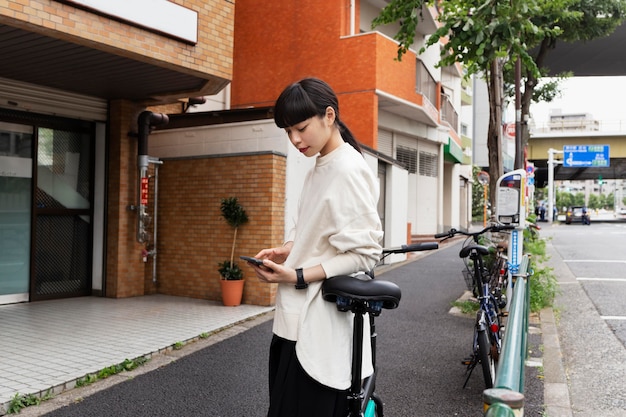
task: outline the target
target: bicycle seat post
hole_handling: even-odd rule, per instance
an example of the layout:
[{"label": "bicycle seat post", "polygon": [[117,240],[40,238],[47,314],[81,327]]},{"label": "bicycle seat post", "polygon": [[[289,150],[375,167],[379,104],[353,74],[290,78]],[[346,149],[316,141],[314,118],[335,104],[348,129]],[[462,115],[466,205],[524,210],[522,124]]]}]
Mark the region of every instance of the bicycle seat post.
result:
[{"label": "bicycle seat post", "polygon": [[365,306],[363,302],[359,301],[353,305],[352,311],[354,312],[353,325],[353,344],[352,367],[352,382],[349,395],[350,403],[350,416],[359,416],[361,412],[361,387],[362,365],[362,358],[363,354],[362,350],[364,333],[363,332],[364,316],[366,312]]},{"label": "bicycle seat post", "polygon": [[375,365],[375,353],[374,338],[372,338],[372,364],[375,368],[373,373],[363,384],[362,377],[364,330],[364,316],[369,313],[370,319],[370,333],[374,333],[373,328],[374,317],[381,314],[382,309],[393,309],[398,307],[401,296],[400,288],[392,282],[375,280],[369,278],[348,276],[337,276],[326,279],[322,286],[323,298],[327,301],[335,303],[338,310],[342,312],[353,312],[353,316],[352,376],[351,385],[348,393],[349,417],[359,417],[367,410],[371,403],[376,405],[376,414],[382,417],[382,401],[374,394],[376,372]]}]

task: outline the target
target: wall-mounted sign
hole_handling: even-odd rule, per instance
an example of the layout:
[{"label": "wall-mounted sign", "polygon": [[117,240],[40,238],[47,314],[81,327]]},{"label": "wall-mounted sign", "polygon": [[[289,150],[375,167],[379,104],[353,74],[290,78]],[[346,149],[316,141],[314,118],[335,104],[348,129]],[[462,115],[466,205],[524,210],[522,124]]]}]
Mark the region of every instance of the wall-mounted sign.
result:
[{"label": "wall-mounted sign", "polygon": [[148,204],[149,186],[149,178],[147,177],[143,177],[142,176],[141,181],[140,203],[140,204],[144,206]]},{"label": "wall-mounted sign", "polygon": [[57,0],[63,3],[68,3],[83,8],[120,20],[194,44],[197,44],[198,20],[197,12],[179,5],[163,0]]}]

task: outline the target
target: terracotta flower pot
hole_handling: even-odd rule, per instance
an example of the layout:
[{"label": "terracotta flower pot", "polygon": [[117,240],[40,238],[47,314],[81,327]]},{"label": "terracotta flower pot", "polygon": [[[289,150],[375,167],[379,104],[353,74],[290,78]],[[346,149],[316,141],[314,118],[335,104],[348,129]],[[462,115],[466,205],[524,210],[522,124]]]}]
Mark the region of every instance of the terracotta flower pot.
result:
[{"label": "terracotta flower pot", "polygon": [[221,279],[220,281],[222,294],[223,306],[237,306],[241,304],[242,297],[243,293],[243,289],[245,281],[243,279],[239,280],[227,280]]}]

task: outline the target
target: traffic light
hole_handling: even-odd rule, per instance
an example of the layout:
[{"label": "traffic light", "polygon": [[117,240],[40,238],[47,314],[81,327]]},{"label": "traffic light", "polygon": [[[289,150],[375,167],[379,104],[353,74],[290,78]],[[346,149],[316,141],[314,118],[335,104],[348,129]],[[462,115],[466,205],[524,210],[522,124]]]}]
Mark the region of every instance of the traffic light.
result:
[{"label": "traffic light", "polygon": [[535,183],[535,187],[538,188],[543,188],[547,186],[548,184],[548,168],[542,167],[536,167],[534,173]]},{"label": "traffic light", "polygon": [[601,175],[599,175],[598,180],[598,184],[601,185],[603,184],[603,179]]}]

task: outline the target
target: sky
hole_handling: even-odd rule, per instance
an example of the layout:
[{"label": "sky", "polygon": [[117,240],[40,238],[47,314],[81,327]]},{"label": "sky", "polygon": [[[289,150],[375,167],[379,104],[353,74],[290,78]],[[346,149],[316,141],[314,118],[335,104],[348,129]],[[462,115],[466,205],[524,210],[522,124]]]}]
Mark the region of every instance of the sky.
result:
[{"label": "sky", "polygon": [[626,107],[624,102],[626,98],[626,77],[616,77],[602,76],[600,77],[573,77],[563,82],[561,97],[554,100],[550,103],[532,103],[530,110],[532,117],[537,125],[544,124],[549,120],[550,111],[560,110],[562,114],[581,113],[588,113],[603,124],[617,127],[620,120],[622,128],[626,130]]}]

